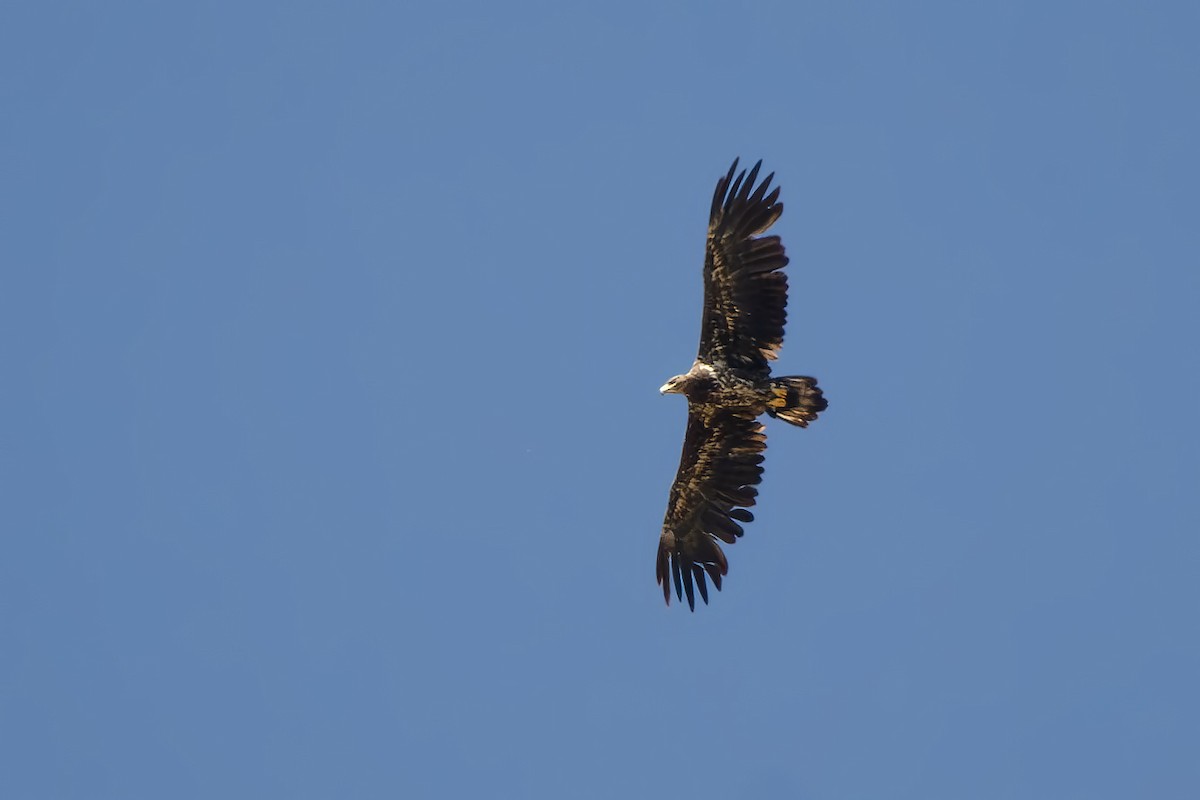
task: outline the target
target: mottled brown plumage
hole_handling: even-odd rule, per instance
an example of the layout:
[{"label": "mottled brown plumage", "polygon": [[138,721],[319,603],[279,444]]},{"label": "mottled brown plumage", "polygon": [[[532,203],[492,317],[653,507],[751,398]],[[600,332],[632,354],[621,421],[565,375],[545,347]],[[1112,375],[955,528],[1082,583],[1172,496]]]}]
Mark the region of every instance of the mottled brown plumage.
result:
[{"label": "mottled brown plumage", "polygon": [[706,576],[718,590],[729,567],[719,542],[731,544],[744,533],[741,524],[754,520],[749,508],[755,504],[766,444],[764,426],[756,420],[763,412],[803,428],[828,406],[814,377],[771,378],[769,365],[782,346],[786,320],[787,276],[781,271],[789,262],[778,236],[761,236],[782,214],[778,188],[769,191],[773,173],[755,187],[761,163],[736,175],[736,158],[727,175],[718,181],[711,208],[704,273],[704,311],[698,357],[689,372],[668,381],[660,391],[688,396],[689,414],[680,466],[670,494],[656,561],[656,574],[669,606],[673,582],[676,595],[694,610],[695,591],[708,603]]}]

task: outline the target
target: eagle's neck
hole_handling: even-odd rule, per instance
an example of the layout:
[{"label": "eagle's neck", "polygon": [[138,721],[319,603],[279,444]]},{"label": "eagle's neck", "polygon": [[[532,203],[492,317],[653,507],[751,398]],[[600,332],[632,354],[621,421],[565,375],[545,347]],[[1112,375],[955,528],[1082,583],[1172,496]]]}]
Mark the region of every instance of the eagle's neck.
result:
[{"label": "eagle's neck", "polygon": [[715,376],[715,369],[710,365],[700,361],[696,361],[692,366],[688,373],[684,376],[688,382],[709,382],[713,380]]}]

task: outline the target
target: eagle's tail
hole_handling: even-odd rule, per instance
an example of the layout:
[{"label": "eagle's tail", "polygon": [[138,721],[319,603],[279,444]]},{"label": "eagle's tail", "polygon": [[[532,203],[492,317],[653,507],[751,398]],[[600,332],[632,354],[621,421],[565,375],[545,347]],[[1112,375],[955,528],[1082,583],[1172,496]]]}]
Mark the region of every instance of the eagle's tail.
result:
[{"label": "eagle's tail", "polygon": [[819,413],[827,408],[827,403],[815,378],[802,376],[774,378],[771,383],[771,397],[768,402],[766,410],[769,415],[801,427],[807,427],[808,423],[816,419]]}]

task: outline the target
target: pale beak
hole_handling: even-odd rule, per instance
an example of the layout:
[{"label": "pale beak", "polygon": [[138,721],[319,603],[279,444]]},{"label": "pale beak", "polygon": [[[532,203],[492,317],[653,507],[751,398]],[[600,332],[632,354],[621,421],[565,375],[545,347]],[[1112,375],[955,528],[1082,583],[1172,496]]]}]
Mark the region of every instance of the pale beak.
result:
[{"label": "pale beak", "polygon": [[673,386],[671,382],[669,382],[660,387],[660,394],[664,395],[673,391]]}]

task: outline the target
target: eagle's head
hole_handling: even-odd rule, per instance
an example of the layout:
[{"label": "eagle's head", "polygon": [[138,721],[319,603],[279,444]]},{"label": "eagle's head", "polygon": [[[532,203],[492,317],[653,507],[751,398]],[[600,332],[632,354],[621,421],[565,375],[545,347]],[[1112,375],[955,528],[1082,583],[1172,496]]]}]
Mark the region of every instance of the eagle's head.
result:
[{"label": "eagle's head", "polygon": [[671,378],[664,384],[660,388],[660,394],[677,393],[682,394],[686,391],[685,387],[689,377],[690,376],[686,375],[678,375]]},{"label": "eagle's head", "polygon": [[687,373],[673,377],[660,388],[660,394],[676,393],[686,395],[690,398],[703,394],[710,388],[713,381],[714,373],[712,366],[697,361]]}]

